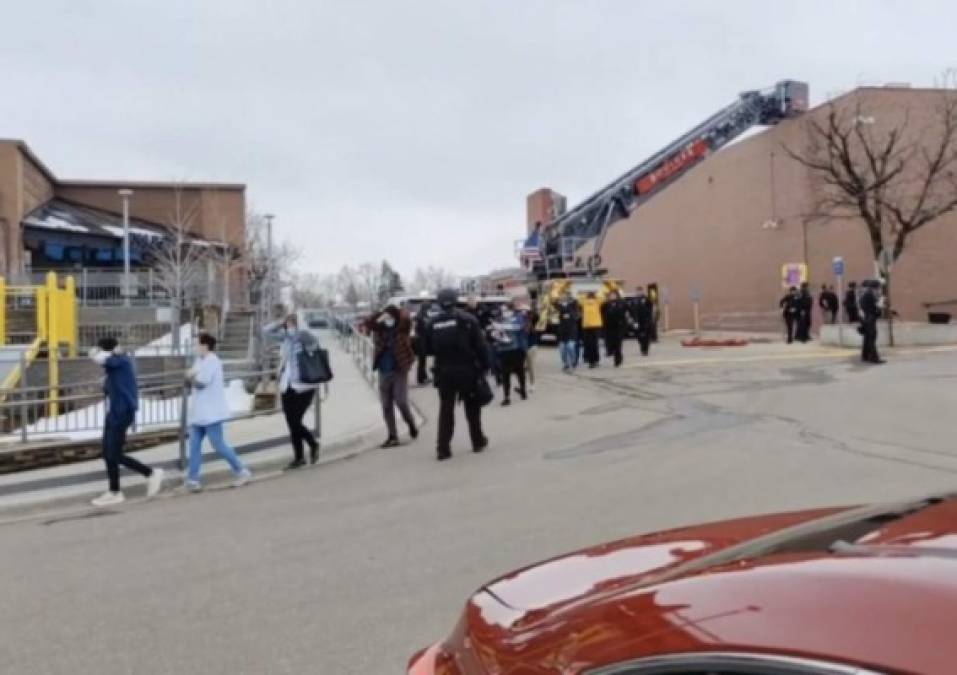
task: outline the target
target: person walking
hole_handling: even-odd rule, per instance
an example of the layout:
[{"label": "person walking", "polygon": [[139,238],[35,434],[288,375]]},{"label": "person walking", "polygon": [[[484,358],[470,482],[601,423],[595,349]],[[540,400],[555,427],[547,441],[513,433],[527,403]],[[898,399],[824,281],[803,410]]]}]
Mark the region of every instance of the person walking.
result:
[{"label": "person walking", "polygon": [[622,346],[627,327],[627,313],[625,304],[617,291],[611,291],[601,307],[602,319],[607,355],[613,359],[615,367],[621,367],[623,360]]},{"label": "person walking", "polygon": [[806,343],[811,340],[812,315],[813,307],[813,297],[810,292],[807,282],[801,284],[797,303],[798,307],[796,337],[799,342]]},{"label": "person walking", "polygon": [[795,328],[798,320],[799,312],[799,293],[797,288],[792,286],[782,299],[779,302],[786,330],[786,338],[787,344],[792,344],[795,336]]},{"label": "person walking", "polygon": [[319,347],[318,341],[310,331],[299,328],[296,314],[289,314],[283,322],[272,322],[264,328],[264,335],[270,340],[280,344],[280,365],[278,387],[281,398],[281,404],[290,434],[290,438],[294,453],[293,460],[287,465],[286,470],[294,470],[306,466],[304,446],[308,444],[310,451],[309,463],[314,464],[318,461],[319,445],[311,431],[303,423],[303,418],[312,403],[318,384],[302,383],[299,372],[299,357],[304,351],[311,352]]},{"label": "person walking", "polygon": [[600,362],[599,339],[602,328],[601,304],[594,291],[589,291],[582,303],[582,323],[583,333],[584,359],[589,368],[596,368]]},{"label": "person walking", "polygon": [[223,432],[223,422],[231,416],[227,401],[222,363],[215,352],[217,341],[212,335],[202,333],[198,338],[196,348],[197,358],[187,374],[192,390],[190,397],[188,416],[189,426],[189,449],[188,468],[185,486],[190,492],[199,492],[202,488],[201,478],[202,460],[202,445],[204,438],[209,438],[214,449],[228,464],[234,475],[233,487],[242,487],[251,480],[252,473],[241,461],[232,447],[226,442]]},{"label": "person walking", "polygon": [[517,391],[522,400],[527,399],[526,379],[527,339],[526,317],[515,310],[514,303],[502,305],[498,319],[492,323],[491,333],[495,350],[501,367],[503,394],[502,407],[511,405],[511,385],[512,375],[516,376],[518,383]]},{"label": "person walking", "polygon": [[880,282],[875,280],[863,281],[864,291],[860,299],[860,326],[859,330],[862,336],[862,352],[861,356],[863,363],[882,364],[886,362],[880,357],[877,347],[878,333],[878,320],[881,314],[880,301]]},{"label": "person walking", "polygon": [[388,435],[386,441],[379,447],[390,448],[400,445],[394,408],[398,408],[408,428],[410,437],[415,440],[418,436],[418,429],[408,401],[408,385],[409,373],[415,360],[415,356],[411,342],[411,319],[407,313],[393,305],[389,305],[366,321],[365,330],[373,336],[374,349],[373,370],[378,372],[379,396]]},{"label": "person walking", "polygon": [[837,321],[837,316],[839,308],[839,299],[832,287],[826,285],[822,285],[818,303],[821,310],[825,322],[829,324],[835,324]]},{"label": "person walking", "polygon": [[437,460],[442,461],[451,458],[451,442],[454,432],[455,403],[459,400],[463,401],[473,452],[481,452],[487,447],[489,442],[482,429],[481,412],[483,402],[480,398],[481,379],[489,369],[489,354],[481,328],[474,316],[456,308],[457,294],[454,289],[444,289],[438,295],[439,313],[429,324],[425,333],[427,353],[435,357],[435,373],[440,402],[437,444]]},{"label": "person walking", "polygon": [[425,300],[421,305],[415,317],[415,336],[413,346],[417,360],[417,365],[416,380],[418,385],[423,386],[431,382],[428,373],[428,355],[425,348],[425,343],[424,336],[427,329],[428,323],[436,313],[431,301]]},{"label": "person walking", "polygon": [[630,300],[628,304],[629,321],[634,325],[642,356],[648,356],[650,347],[654,333],[654,315],[655,305],[642,286],[637,286],[635,297]]},{"label": "person walking", "polygon": [[553,307],[558,317],[557,333],[556,335],[563,372],[568,373],[573,371],[577,368],[579,360],[579,344],[581,319],[579,305],[569,289],[566,289]]},{"label": "person walking", "polygon": [[857,292],[857,282],[851,281],[844,297],[844,303],[845,321],[848,323],[860,323],[861,319],[858,305]]},{"label": "person walking", "polygon": [[126,499],[120,488],[119,465],[123,466],[144,476],[147,482],[146,495],[148,499],[156,496],[162,488],[164,473],[163,468],[152,468],[125,454],[124,449],[127,432],[134,421],[138,407],[138,387],[132,361],[119,345],[114,337],[100,339],[98,347],[90,350],[89,357],[105,370],[104,390],[106,401],[106,412],[102,440],[102,453],[108,477],[108,490],[93,500],[92,504],[98,508],[122,504]]}]

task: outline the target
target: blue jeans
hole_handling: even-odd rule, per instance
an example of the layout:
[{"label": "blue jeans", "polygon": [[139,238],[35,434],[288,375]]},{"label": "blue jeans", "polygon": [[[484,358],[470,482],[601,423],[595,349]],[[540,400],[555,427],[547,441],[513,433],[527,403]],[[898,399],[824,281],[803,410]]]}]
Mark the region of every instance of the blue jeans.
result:
[{"label": "blue jeans", "polygon": [[234,450],[224,439],[222,422],[204,426],[196,425],[190,425],[190,433],[189,462],[187,480],[191,482],[199,482],[202,462],[202,443],[204,438],[208,437],[215,451],[227,462],[234,473],[238,474],[245,468]]},{"label": "blue jeans", "polygon": [[559,352],[563,367],[569,369],[576,368],[578,363],[578,344],[576,340],[568,340],[559,343]]}]

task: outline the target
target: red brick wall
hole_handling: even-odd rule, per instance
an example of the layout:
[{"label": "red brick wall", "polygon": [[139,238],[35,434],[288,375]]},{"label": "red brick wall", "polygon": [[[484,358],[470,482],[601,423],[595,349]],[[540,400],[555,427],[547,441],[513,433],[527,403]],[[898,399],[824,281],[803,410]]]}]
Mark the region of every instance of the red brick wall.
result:
[{"label": "red brick wall", "polygon": [[[624,278],[629,286],[657,282],[669,290],[672,327],[692,326],[691,289],[701,291],[701,313],[714,317],[764,314],[775,313],[781,292],[780,269],[784,263],[808,261],[811,286],[817,292],[821,283],[832,283],[831,260],[836,254],[845,258],[848,280],[873,277],[872,251],[862,222],[855,220],[808,221],[817,188],[807,170],[785,154],[785,146],[803,151],[807,141],[805,122],[801,118],[784,122],[715,154],[610,230],[602,256],[612,275]],[[952,262],[957,254],[957,214],[951,214],[916,234],[894,272],[894,305],[907,320],[924,318],[923,301],[957,298],[957,267]],[[911,129],[920,130],[929,124],[939,92],[885,89],[856,91],[836,104],[852,106],[861,101],[878,130],[909,110]],[[821,108],[807,114],[820,117],[827,112]],[[775,221],[777,228],[763,228],[768,221]]]}]

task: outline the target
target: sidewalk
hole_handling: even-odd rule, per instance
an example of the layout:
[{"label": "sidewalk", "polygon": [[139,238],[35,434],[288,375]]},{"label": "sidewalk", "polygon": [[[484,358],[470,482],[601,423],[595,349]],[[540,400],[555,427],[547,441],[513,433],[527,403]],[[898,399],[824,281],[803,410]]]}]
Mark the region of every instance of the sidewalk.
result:
[{"label": "sidewalk", "polygon": [[[321,404],[321,439],[320,464],[352,456],[374,445],[382,434],[381,413],[377,397],[348,354],[330,333],[321,342],[329,351],[335,375],[327,398]],[[47,509],[85,506],[88,500],[105,489],[105,470],[101,459],[0,476],[0,516],[13,516]],[[225,430],[226,437],[258,479],[278,473],[293,457],[283,413],[279,413],[227,423]],[[167,470],[165,489],[180,490],[183,477],[177,466],[179,451],[178,441],[134,453],[138,460]],[[211,487],[229,482],[231,475],[226,465],[207,444],[204,448],[204,483]],[[128,500],[143,497],[144,479],[123,469],[121,475],[122,485]],[[315,418],[315,405],[304,417],[306,425],[313,429]]]}]

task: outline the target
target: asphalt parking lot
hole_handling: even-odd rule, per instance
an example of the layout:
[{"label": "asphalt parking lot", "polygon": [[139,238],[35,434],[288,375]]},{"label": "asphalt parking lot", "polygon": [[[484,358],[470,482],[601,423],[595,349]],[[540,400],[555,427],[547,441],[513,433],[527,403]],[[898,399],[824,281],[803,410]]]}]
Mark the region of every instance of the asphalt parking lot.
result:
[{"label": "asphalt parking lot", "polygon": [[[810,347],[760,346],[743,350],[692,352],[668,343],[642,362],[632,342],[625,368],[562,375],[552,350],[542,349],[537,387],[529,401],[487,409],[486,428],[493,446],[481,456],[468,451],[462,416],[452,462],[434,462],[434,424],[429,423],[416,443],[236,489],[158,500],[113,511],[36,519],[1,526],[0,629],[2,673],[263,673],[382,674],[402,672],[409,654],[450,630],[467,595],[485,581],[518,566],[585,545],[644,531],[759,512],[892,499],[957,488],[957,450],[953,446],[953,412],[957,407],[957,350],[891,353],[886,366],[866,368],[847,355]],[[413,397],[425,416],[434,418],[436,402],[432,389],[418,389]]]}]

